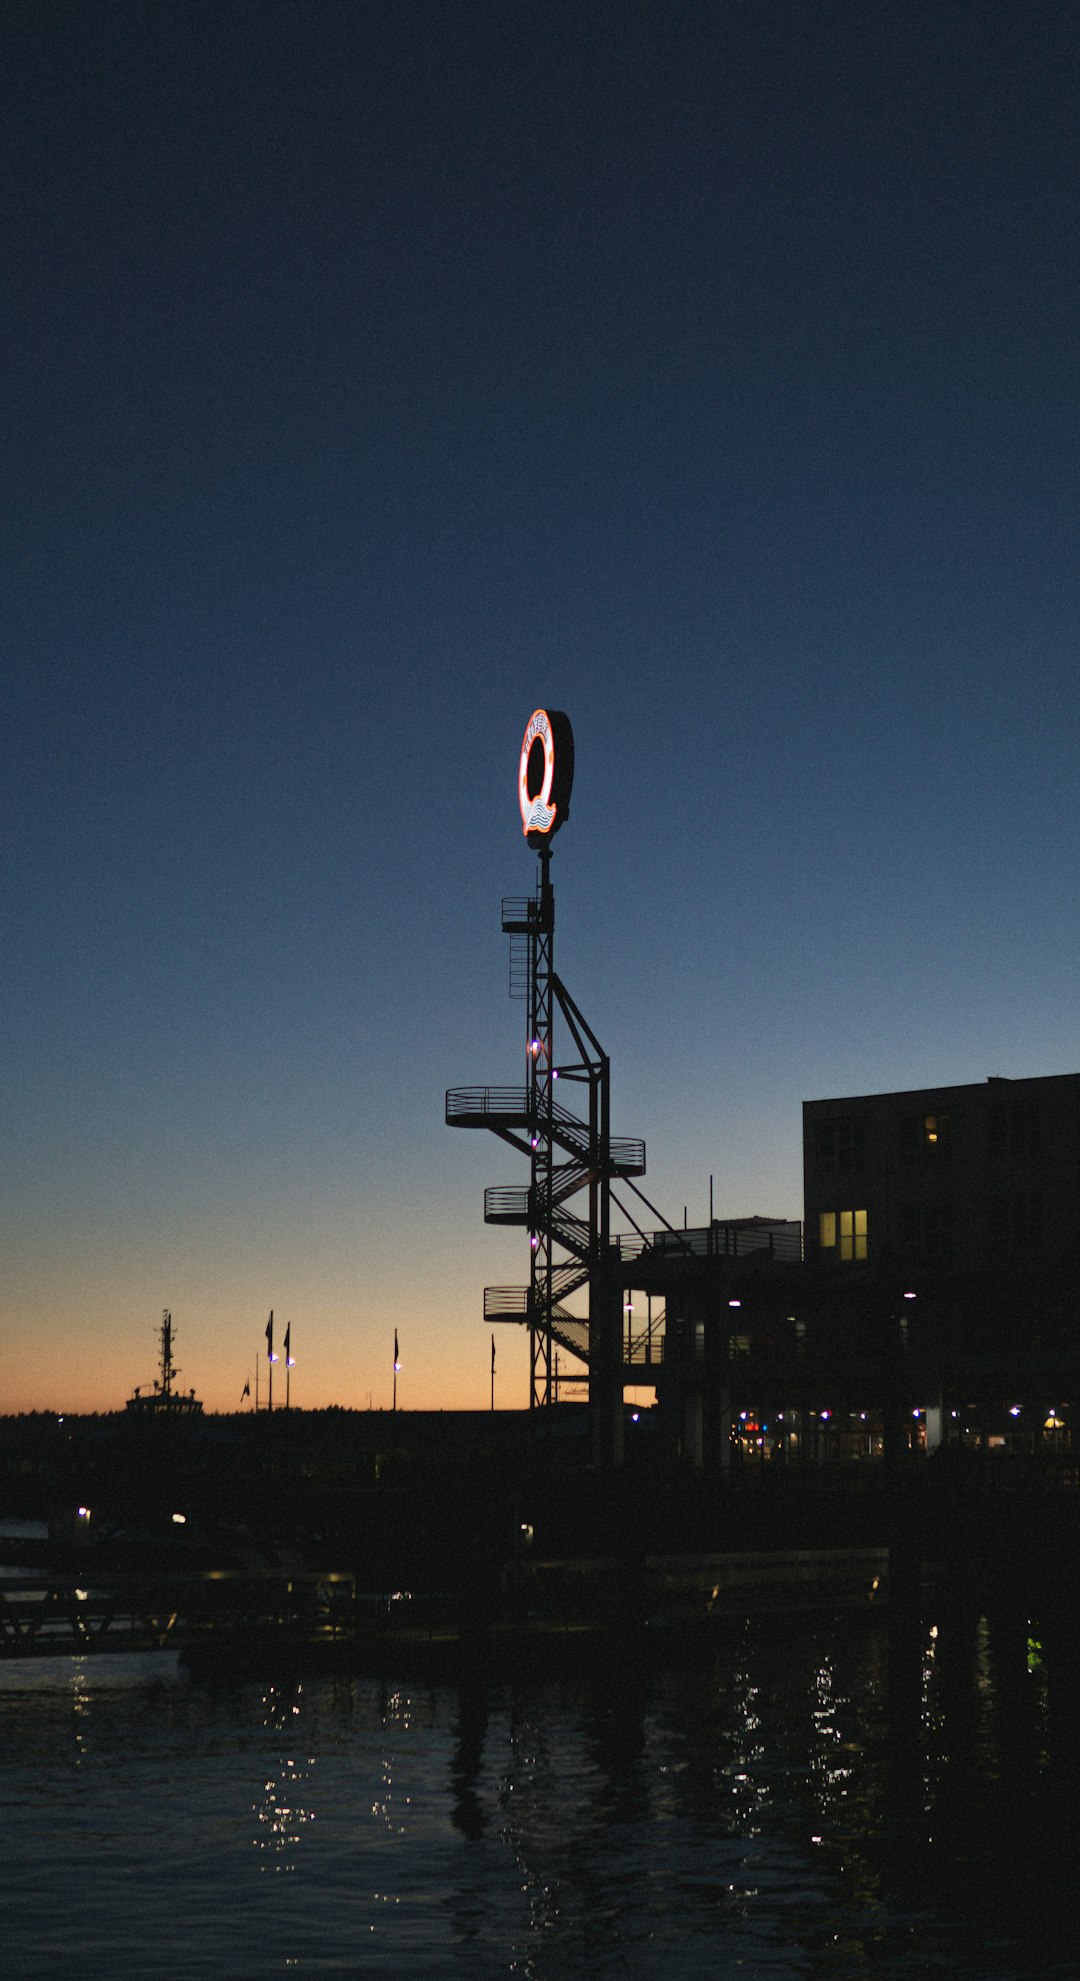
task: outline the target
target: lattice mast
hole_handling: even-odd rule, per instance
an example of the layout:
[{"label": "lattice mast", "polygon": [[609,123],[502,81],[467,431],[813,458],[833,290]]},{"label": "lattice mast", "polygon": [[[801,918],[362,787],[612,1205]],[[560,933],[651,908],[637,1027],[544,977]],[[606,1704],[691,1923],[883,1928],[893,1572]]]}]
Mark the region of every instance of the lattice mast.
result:
[{"label": "lattice mast", "polygon": [[174,1381],[181,1371],[176,1367],[173,1355],[173,1325],[170,1310],[164,1310],[160,1333],[160,1393],[167,1398],[171,1396]]},{"label": "lattice mast", "polygon": [[554,1011],[553,1007],[554,897],[550,876],[551,846],[546,842],[539,849],[539,879],[529,933],[528,1008],[526,1048],[531,1152],[530,1207],[530,1237],[531,1259],[529,1314],[530,1366],[530,1408],[550,1404],[553,1399],[553,1323],[556,1304],[552,1220],[554,1172],[553,1114],[554,1102]]},{"label": "lattice mast", "polygon": [[[622,1430],[621,1279],[611,1243],[611,1178],[644,1172],[644,1145],[639,1141],[612,1141],[610,1129],[610,1064],[596,1037],[554,969],[554,894],[550,878],[551,835],[568,811],[573,759],[572,733],[567,717],[538,709],[526,729],[519,773],[519,797],[525,839],[536,849],[540,868],[534,897],[503,902],[503,929],[511,938],[511,995],[526,995],[526,1086],[522,1089],[459,1089],[448,1092],[446,1120],[456,1126],[485,1126],[530,1157],[529,1189],[495,1186],[485,1192],[485,1220],[526,1226],[530,1238],[530,1281],[527,1289],[489,1288],[485,1290],[485,1319],[527,1322],[530,1340],[530,1407],[540,1409],[554,1401],[557,1350],[561,1345],[587,1367],[596,1463],[618,1462]],[[585,1120],[567,1104],[567,1085],[587,1087]],[[561,1059],[556,1050],[556,1021],[565,1026],[573,1048]],[[582,1289],[587,1292],[587,1313],[576,1313],[566,1303]],[[572,1200],[587,1193],[587,1212],[572,1209]]]}]

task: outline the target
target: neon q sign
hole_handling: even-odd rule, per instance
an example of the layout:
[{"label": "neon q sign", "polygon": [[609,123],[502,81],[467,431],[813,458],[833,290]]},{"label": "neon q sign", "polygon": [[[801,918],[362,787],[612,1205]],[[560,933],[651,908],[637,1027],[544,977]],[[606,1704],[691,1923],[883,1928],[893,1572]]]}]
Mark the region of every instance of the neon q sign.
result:
[{"label": "neon q sign", "polygon": [[518,784],[519,805],[523,832],[529,844],[538,847],[550,841],[568,815],[574,768],[574,748],[572,728],[568,717],[562,711],[535,710],[526,727],[520,753]]}]

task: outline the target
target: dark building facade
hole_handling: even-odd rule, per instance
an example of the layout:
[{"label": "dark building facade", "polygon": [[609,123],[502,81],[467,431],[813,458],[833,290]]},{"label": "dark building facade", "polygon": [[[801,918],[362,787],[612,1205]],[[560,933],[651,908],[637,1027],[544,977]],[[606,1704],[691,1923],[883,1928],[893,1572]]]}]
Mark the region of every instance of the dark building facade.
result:
[{"label": "dark building facade", "polygon": [[[626,1286],[645,1289],[650,1315],[665,1310],[642,1371],[628,1324],[625,1381],[652,1380],[675,1442],[694,1463],[881,1455],[886,1447],[932,1452],[942,1444],[1033,1453],[1071,1448],[1074,1410],[1080,1414],[1080,1073],[814,1100],[804,1104],[804,1227],[751,1218],[701,1231],[656,1233],[622,1261]],[[641,1295],[627,1291],[626,1314],[637,1330]]]},{"label": "dark building facade", "polygon": [[984,1083],[806,1102],[803,1109],[805,1250],[808,1264],[897,1265],[912,1269],[954,1267],[969,1272],[1041,1273],[1074,1265],[1080,1258],[1080,1073],[1015,1080],[993,1077]]}]

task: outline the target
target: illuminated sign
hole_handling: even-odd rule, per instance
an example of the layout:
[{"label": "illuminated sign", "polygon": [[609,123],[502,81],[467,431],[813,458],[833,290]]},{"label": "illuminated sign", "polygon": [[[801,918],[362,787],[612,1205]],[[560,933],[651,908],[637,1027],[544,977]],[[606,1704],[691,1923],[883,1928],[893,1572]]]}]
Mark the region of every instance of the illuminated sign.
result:
[{"label": "illuminated sign", "polygon": [[519,763],[518,792],[523,831],[530,845],[540,846],[558,830],[568,815],[574,764],[573,732],[569,719],[563,712],[537,709],[530,718],[525,730]]}]

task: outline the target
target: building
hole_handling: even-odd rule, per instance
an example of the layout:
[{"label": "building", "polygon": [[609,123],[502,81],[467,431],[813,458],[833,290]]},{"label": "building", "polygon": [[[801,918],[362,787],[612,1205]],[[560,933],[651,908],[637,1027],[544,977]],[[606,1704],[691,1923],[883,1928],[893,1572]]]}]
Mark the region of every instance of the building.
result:
[{"label": "building", "polygon": [[989,1269],[1026,1274],[1073,1268],[1080,1259],[1080,1073],[1018,1080],[991,1078],[984,1083],[806,1102],[803,1111],[805,1250],[809,1264],[878,1265],[894,1262],[912,1270],[950,1266],[981,1275]]},{"label": "building", "polygon": [[[653,1382],[671,1441],[694,1466],[710,1468],[796,1456],[803,1462],[881,1456],[886,1448],[930,1452],[951,1442],[973,1450],[1067,1451],[1080,1401],[1080,1073],[807,1101],[804,1105],[804,1225],[752,1218],[695,1232],[665,1231],[624,1247],[626,1338],[624,1381]],[[649,1330],[641,1351],[642,1289]]]}]

